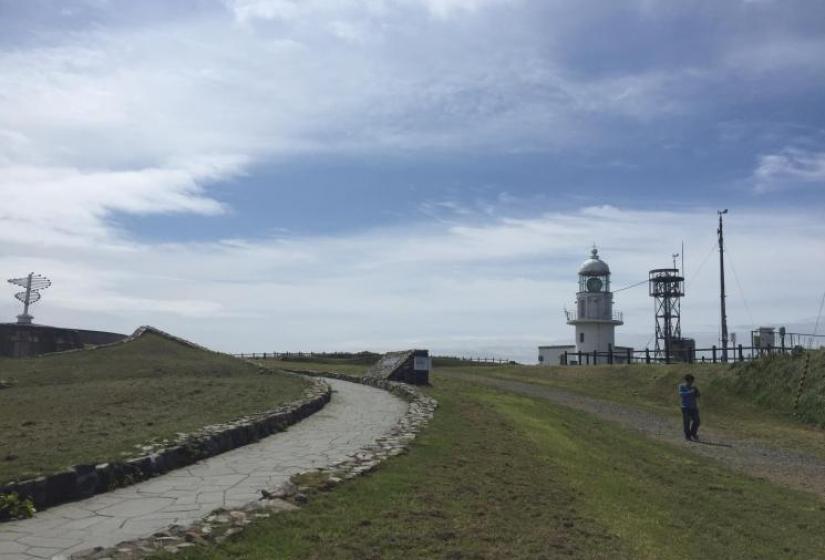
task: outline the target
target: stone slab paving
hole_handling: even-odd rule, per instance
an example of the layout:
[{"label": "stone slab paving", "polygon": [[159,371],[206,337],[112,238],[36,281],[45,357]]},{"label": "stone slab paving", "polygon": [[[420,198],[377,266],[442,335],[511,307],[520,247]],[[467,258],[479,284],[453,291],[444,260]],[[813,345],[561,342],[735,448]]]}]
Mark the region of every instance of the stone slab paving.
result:
[{"label": "stone slab paving", "polygon": [[80,501],[55,507],[38,514],[32,519],[0,524],[0,560],[24,560],[47,559],[99,546],[112,546],[123,541],[147,536],[172,524],[188,525],[219,507],[239,507],[259,498],[261,489],[272,489],[285,482],[294,474],[335,464],[390,431],[407,411],[407,403],[383,390],[341,380],[327,380],[333,388],[332,400],[322,410],[285,431],[271,436],[257,443],[242,447],[135,485]]}]

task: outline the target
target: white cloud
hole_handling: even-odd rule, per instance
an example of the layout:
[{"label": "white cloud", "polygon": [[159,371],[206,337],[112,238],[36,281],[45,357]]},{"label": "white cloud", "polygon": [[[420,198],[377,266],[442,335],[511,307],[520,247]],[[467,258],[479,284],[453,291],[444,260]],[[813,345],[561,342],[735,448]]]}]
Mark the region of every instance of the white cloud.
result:
[{"label": "white cloud", "polygon": [[[164,25],[99,28],[68,34],[43,46],[0,50],[0,193],[4,198],[0,236],[15,241],[39,235],[44,242],[59,244],[118,239],[110,220],[115,213],[219,213],[225,209],[208,195],[207,185],[241,173],[253,163],[304,153],[368,153],[375,158],[386,152],[501,151],[563,150],[575,145],[591,149],[611,136],[597,124],[601,114],[646,119],[655,114],[671,113],[679,104],[668,97],[669,79],[653,71],[619,77],[589,79],[568,75],[558,64],[552,49],[541,50],[517,28],[504,29],[492,14],[506,2],[498,0],[307,1],[239,0],[230,3],[237,23],[225,14],[171,20]],[[470,22],[448,23],[442,19],[466,13],[478,14]]]},{"label": "white cloud", "polygon": [[789,147],[777,153],[761,156],[754,172],[755,188],[759,192],[787,189],[800,186],[802,184],[825,186],[825,152],[814,151]]},{"label": "white cloud", "polygon": [[207,215],[223,213],[223,205],[204,195],[202,184],[221,178],[226,178],[236,172],[239,161],[215,158],[208,163],[190,162],[188,167],[158,168],[118,171],[87,171],[74,168],[22,166],[0,166],[0,197],[4,202],[0,212],[0,236],[6,243],[13,242],[25,243],[32,240],[55,247],[63,245],[111,243],[117,241],[118,235],[109,225],[109,216],[115,212],[134,214],[173,213],[193,213]]},{"label": "white cloud", "polygon": [[[715,332],[718,316],[718,279],[714,252],[716,216],[714,212],[648,212],[594,206],[570,213],[553,212],[531,218],[488,220],[484,223],[382,229],[335,237],[318,236],[223,243],[87,245],[60,249],[35,242],[9,244],[0,260],[0,267],[10,276],[34,270],[53,278],[54,285],[34,311],[37,321],[127,331],[142,323],[153,323],[216,348],[233,351],[392,348],[421,345],[443,352],[478,351],[530,360],[537,344],[570,340],[570,328],[563,322],[562,309],[575,299],[576,270],[594,240],[613,271],[614,289],[646,279],[648,269],[670,264],[670,255],[686,240],[688,292],[683,305],[684,334]],[[815,212],[807,214],[734,210],[728,220],[728,308],[732,325],[751,325],[732,267],[736,270],[755,322],[775,325],[812,319],[820,297],[825,258],[825,226]],[[652,305],[644,287],[617,293],[616,308],[625,311],[626,325],[619,330],[619,340],[642,346],[652,330]],[[0,302],[0,312],[10,320],[17,311],[11,290]]]},{"label": "white cloud", "polygon": [[324,0],[224,0],[239,22],[250,23],[257,19],[268,20],[294,21],[305,18],[316,18],[320,14],[361,12],[367,14],[377,14],[384,15],[393,10],[406,9],[424,9],[435,18],[444,19],[463,13],[473,13],[483,9],[509,3],[515,3],[519,0],[342,0],[331,2]]}]

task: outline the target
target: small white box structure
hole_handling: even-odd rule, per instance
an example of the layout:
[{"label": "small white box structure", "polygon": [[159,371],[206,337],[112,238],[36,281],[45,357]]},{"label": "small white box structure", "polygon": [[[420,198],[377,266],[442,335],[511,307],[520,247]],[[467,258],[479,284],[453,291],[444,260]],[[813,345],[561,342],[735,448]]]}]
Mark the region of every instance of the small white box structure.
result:
[{"label": "small white box structure", "polygon": [[574,345],[551,345],[549,346],[539,346],[538,350],[539,350],[538,360],[540,365],[562,365],[562,357],[566,352],[573,354],[576,350]]},{"label": "small white box structure", "polygon": [[761,349],[767,349],[774,348],[776,344],[775,337],[775,329],[772,327],[758,327],[759,334],[758,347]]}]

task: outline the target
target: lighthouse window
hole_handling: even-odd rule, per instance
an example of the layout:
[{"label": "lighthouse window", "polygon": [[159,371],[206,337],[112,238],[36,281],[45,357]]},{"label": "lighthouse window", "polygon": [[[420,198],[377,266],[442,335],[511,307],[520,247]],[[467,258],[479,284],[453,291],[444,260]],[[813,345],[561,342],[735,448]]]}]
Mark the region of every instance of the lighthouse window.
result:
[{"label": "lighthouse window", "polygon": [[584,342],[584,333],[580,333],[579,336],[579,342],[582,343]]}]

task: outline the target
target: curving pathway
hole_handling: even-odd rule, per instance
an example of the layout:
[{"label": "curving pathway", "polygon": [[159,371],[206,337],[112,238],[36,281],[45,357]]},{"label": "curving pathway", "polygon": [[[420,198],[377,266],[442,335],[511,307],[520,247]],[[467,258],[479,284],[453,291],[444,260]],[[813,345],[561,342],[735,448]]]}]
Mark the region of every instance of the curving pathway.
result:
[{"label": "curving pathway", "polygon": [[332,399],[322,410],[285,431],[271,436],[257,443],[242,447],[138,484],[81,501],[55,507],[38,514],[32,519],[0,524],[0,559],[5,560],[33,560],[64,556],[97,546],[113,546],[123,541],[148,536],[173,524],[188,525],[219,507],[238,507],[260,498],[260,489],[272,489],[287,481],[291,475],[337,463],[391,430],[406,412],[407,403],[385,391],[354,383],[327,379],[333,389]]}]

